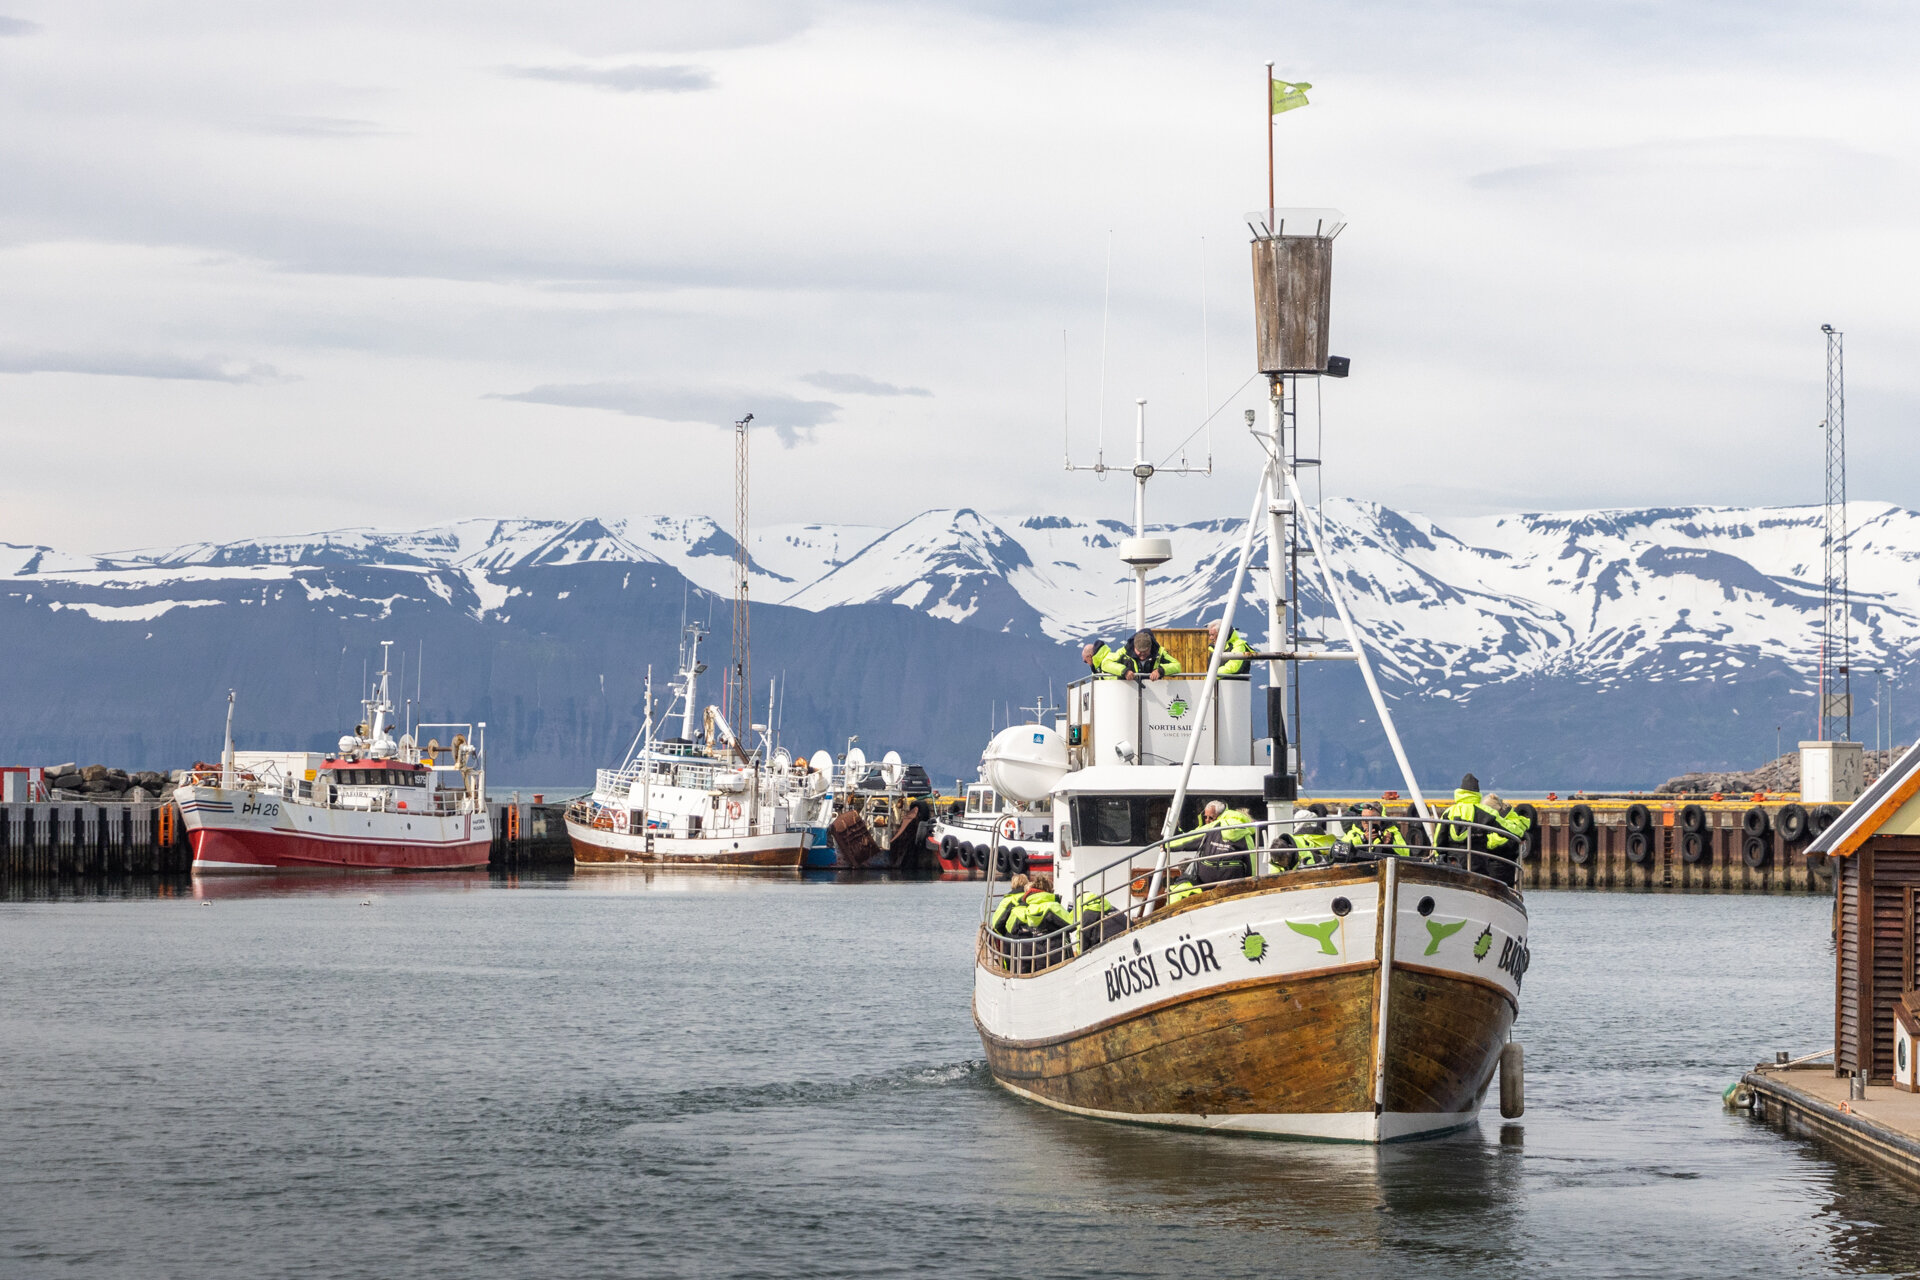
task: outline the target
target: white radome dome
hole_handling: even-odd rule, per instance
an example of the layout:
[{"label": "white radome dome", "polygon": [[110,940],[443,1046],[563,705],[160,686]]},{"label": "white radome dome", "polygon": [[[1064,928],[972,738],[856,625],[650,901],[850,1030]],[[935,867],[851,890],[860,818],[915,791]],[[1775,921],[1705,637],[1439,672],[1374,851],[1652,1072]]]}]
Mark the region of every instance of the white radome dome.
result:
[{"label": "white radome dome", "polygon": [[1000,794],[1022,803],[1034,803],[1046,798],[1069,770],[1066,742],[1060,731],[1044,725],[1028,724],[1005,728],[991,740],[982,755],[982,777]]}]

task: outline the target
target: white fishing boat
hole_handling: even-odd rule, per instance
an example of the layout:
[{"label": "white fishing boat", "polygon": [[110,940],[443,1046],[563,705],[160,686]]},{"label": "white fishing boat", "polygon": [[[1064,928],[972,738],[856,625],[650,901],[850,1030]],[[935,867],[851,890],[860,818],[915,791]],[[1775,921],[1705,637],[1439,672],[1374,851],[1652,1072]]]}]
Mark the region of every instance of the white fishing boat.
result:
[{"label": "white fishing boat", "polygon": [[229,695],[226,739],[219,768],[197,769],[174,795],[193,854],[193,873],[348,870],[462,870],[488,866],[492,834],[485,796],[484,724],[427,724],[407,729],[396,723],[385,656],[392,642],[383,642],[383,666],[354,732],[341,738],[335,754],[299,752],[235,752],[232,736],[234,697]]},{"label": "white fishing boat", "polygon": [[[717,708],[709,706],[696,718],[702,626],[687,626],[671,704],[656,722],[649,675],[645,722],[625,760],[617,768],[597,770],[593,792],[570,803],[564,819],[578,868],[635,864],[771,869],[799,868],[809,845],[809,833],[794,811],[795,787],[785,760],[775,761],[765,743],[747,744]],[[657,738],[657,727],[677,722],[677,735]]]},{"label": "white fishing boat", "polygon": [[[1004,730],[987,749],[985,777],[1003,797],[1047,805],[1060,838],[1054,884],[1063,903],[1087,902],[1077,927],[1023,938],[991,929],[992,888],[975,955],[973,1013],[994,1079],[1013,1093],[1068,1112],[1166,1126],[1372,1143],[1437,1134],[1473,1123],[1507,1041],[1530,956],[1528,919],[1512,864],[1486,850],[1505,833],[1477,824],[1436,824],[1413,775],[1340,588],[1340,575],[1298,479],[1297,381],[1327,372],[1326,326],[1332,239],[1342,224],[1333,211],[1267,211],[1252,217],[1262,373],[1269,375],[1269,418],[1247,428],[1262,461],[1231,587],[1222,602],[1221,640],[1184,674],[1151,681],[1086,679],[1070,687],[1064,732],[1033,725]],[[1352,660],[1362,674],[1419,820],[1403,827],[1407,856],[1381,856],[1377,845],[1323,865],[1297,866],[1301,783],[1293,673],[1301,661]],[[1267,643],[1254,664],[1265,669],[1270,743],[1252,738],[1253,683],[1218,674],[1260,540],[1269,565],[1293,570],[1266,575]],[[1144,421],[1137,438],[1135,530],[1120,552],[1136,574],[1135,627],[1147,627],[1146,570],[1170,559],[1171,546],[1146,534]],[[1254,848],[1216,841],[1170,852],[1167,838],[1194,829],[1212,799],[1251,816]],[[1298,576],[1315,572],[1346,643],[1307,640],[1300,615]],[[1190,645],[1206,633],[1161,629],[1161,641]],[[1443,848],[1456,834],[1478,848]]]}]

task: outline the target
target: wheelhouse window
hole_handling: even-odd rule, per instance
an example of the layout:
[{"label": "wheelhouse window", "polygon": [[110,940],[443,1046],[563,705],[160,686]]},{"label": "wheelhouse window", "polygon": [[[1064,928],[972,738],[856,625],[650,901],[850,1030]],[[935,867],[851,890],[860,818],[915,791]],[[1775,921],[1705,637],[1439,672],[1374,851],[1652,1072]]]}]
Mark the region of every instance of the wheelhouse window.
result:
[{"label": "wheelhouse window", "polygon": [[[1146,846],[1160,841],[1171,796],[1139,796],[1082,794],[1073,799],[1074,844],[1089,846]],[[1204,795],[1187,797],[1177,831],[1188,831],[1198,825],[1205,803],[1217,796]],[[1257,821],[1265,816],[1265,804],[1251,798],[1226,797],[1234,807],[1247,809]]]}]

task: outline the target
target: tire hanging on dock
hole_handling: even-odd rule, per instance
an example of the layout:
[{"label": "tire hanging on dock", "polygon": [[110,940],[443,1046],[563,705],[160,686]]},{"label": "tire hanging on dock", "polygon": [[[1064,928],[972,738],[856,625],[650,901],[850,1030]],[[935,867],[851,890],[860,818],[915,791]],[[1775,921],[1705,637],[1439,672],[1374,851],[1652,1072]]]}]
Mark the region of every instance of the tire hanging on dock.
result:
[{"label": "tire hanging on dock", "polygon": [[1781,838],[1788,843],[1797,843],[1809,836],[1809,816],[1804,807],[1796,803],[1788,803],[1780,808],[1777,815],[1777,826]]},{"label": "tire hanging on dock", "polygon": [[1646,866],[1651,864],[1654,844],[1651,831],[1630,829],[1626,838],[1626,855],[1629,862],[1637,866]]},{"label": "tire hanging on dock", "polygon": [[1572,806],[1568,814],[1568,824],[1570,831],[1577,835],[1593,836],[1596,825],[1591,807],[1583,802]]},{"label": "tire hanging on dock", "polygon": [[1689,803],[1681,808],[1678,815],[1679,826],[1684,834],[1704,834],[1707,829],[1707,815],[1703,807],[1696,803]]},{"label": "tire hanging on dock", "polygon": [[1627,808],[1624,815],[1624,822],[1630,832],[1649,832],[1652,826],[1651,812],[1647,804],[1636,802]]},{"label": "tire hanging on dock", "polygon": [[1703,830],[1684,831],[1681,843],[1683,861],[1688,865],[1698,865],[1704,861],[1711,863],[1711,842],[1708,833]]},{"label": "tire hanging on dock", "polygon": [[1586,866],[1591,862],[1595,851],[1596,838],[1592,830],[1576,831],[1569,837],[1568,854],[1570,861],[1576,866]]},{"label": "tire hanging on dock", "polygon": [[1742,816],[1742,829],[1748,838],[1763,837],[1770,833],[1772,824],[1766,809],[1762,806],[1755,804],[1745,811]]},{"label": "tire hanging on dock", "polygon": [[1743,842],[1743,861],[1747,867],[1755,869],[1765,868],[1770,863],[1772,856],[1772,841],[1763,835],[1747,835]]},{"label": "tire hanging on dock", "polygon": [[1531,803],[1522,802],[1513,806],[1515,812],[1525,817],[1528,822],[1527,834],[1520,840],[1516,856],[1519,861],[1525,862],[1535,857],[1540,845],[1540,827],[1538,811]]}]

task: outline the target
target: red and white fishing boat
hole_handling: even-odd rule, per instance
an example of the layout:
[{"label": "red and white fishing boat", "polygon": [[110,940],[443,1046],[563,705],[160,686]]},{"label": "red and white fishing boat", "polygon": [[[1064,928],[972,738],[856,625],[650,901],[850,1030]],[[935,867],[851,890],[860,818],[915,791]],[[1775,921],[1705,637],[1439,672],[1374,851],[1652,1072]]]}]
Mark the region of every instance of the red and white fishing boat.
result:
[{"label": "red and white fishing boat", "polygon": [[[384,660],[378,684],[364,704],[365,718],[330,757],[302,753],[235,753],[232,742],[233,694],[229,695],[226,743],[219,769],[199,769],[174,794],[191,847],[194,873],[351,870],[461,870],[487,867],[492,835],[485,795],[484,724],[422,725],[397,737]],[[448,733],[446,747],[435,737],[417,745],[428,731]]]}]

